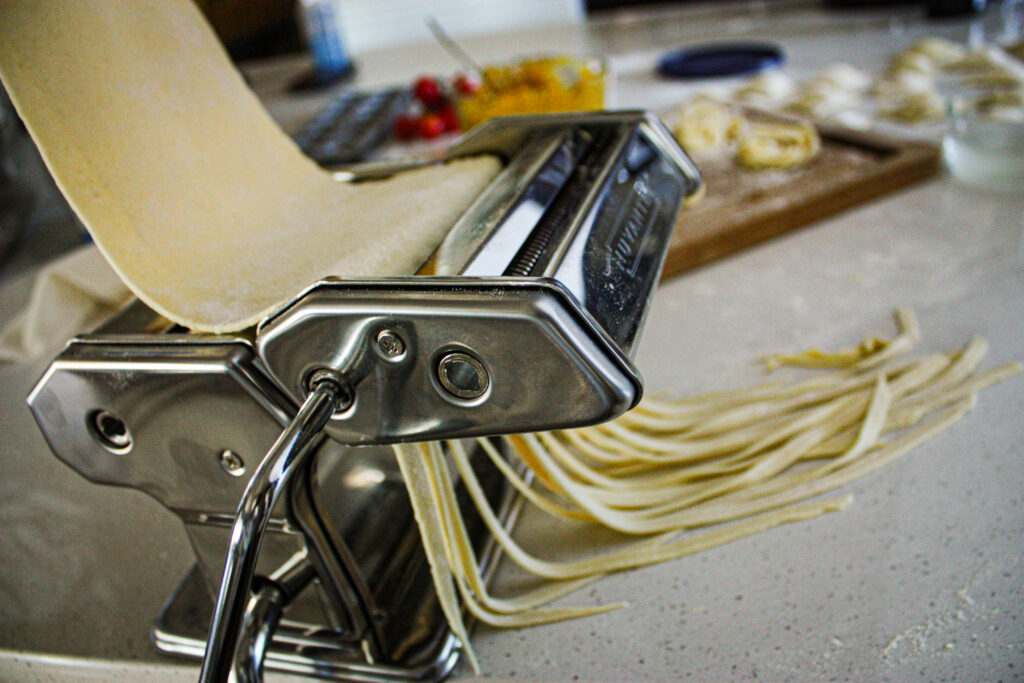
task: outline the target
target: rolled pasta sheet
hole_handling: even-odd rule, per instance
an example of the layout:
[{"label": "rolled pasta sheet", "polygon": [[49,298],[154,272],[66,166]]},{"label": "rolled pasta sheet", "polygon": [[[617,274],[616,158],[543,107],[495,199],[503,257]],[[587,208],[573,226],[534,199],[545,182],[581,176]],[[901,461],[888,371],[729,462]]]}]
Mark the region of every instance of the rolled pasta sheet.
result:
[{"label": "rolled pasta sheet", "polygon": [[233,331],[252,325],[313,282],[323,276],[411,275],[426,259],[460,215],[499,170],[495,158],[481,158],[409,172],[385,181],[355,184],[338,181],[307,158],[279,128],[246,85],[197,8],[188,0],[133,0],[129,2],[38,0],[7,0],[0,5],[0,73],[13,102],[37,144],[55,180],[109,262],[137,296],[166,317],[191,328],[216,332]]}]

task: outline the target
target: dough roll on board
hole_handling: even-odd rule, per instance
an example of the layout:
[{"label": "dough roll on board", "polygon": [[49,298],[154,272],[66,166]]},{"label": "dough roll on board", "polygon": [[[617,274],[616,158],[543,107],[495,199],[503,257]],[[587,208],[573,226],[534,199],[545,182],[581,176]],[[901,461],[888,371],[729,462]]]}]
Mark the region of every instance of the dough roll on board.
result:
[{"label": "dough roll on board", "polygon": [[476,158],[404,173],[388,180],[353,184],[339,181],[307,159],[269,116],[245,84],[197,8],[187,0],[145,0],[126,2],[35,0],[0,0],[0,75],[56,181],[110,263],[138,297],[167,318],[192,328],[216,333],[249,327],[319,277],[400,275],[414,273],[499,169],[496,158]]}]

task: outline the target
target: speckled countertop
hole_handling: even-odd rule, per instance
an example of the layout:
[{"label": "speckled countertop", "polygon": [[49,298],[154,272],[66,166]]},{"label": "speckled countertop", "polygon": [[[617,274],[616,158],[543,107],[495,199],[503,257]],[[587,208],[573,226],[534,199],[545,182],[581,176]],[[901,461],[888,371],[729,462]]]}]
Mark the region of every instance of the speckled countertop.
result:
[{"label": "speckled countertop", "polygon": [[[933,441],[847,488],[855,503],[842,513],[788,526],[673,562],[612,577],[574,597],[575,603],[629,601],[630,608],[579,621],[519,631],[476,630],[473,641],[487,679],[539,681],[708,680],[1012,680],[1024,676],[1024,383],[1020,376],[984,392],[972,414]],[[969,188],[944,175],[675,280],[657,292],[638,360],[649,390],[693,391],[746,385],[761,378],[754,360],[763,351],[846,345],[869,333],[889,334],[895,306],[913,307],[921,320],[924,350],[953,348],[978,333],[992,345],[988,366],[1024,357],[1024,193],[996,194]],[[141,493],[90,486],[50,457],[22,401],[45,363],[29,365],[0,367],[0,411],[4,418],[0,491],[0,672],[1,680],[194,680],[196,668],[157,656],[146,640],[151,618],[192,560],[178,521]],[[774,37],[786,47],[793,70],[808,72],[836,59],[877,70],[886,54],[926,32],[966,38],[967,24],[925,25],[912,17],[884,19],[869,15],[826,16],[818,10],[796,7],[763,13],[763,9],[670,14],[465,43],[482,61],[542,49],[586,49],[610,53],[618,74],[619,105],[662,107],[683,95],[681,86],[657,84],[648,74],[657,50],[719,35]],[[446,58],[425,47],[366,57],[361,77],[370,84],[451,69]],[[295,65],[281,62],[254,69],[256,86],[285,125],[292,127],[319,103],[275,98],[275,83]],[[28,283],[20,278],[0,288],[0,315],[19,307]],[[540,522],[527,514],[519,530],[527,539]],[[498,585],[518,581],[515,571],[504,567]],[[473,679],[467,667],[459,667],[457,679]],[[999,23],[990,11],[988,30]]]}]

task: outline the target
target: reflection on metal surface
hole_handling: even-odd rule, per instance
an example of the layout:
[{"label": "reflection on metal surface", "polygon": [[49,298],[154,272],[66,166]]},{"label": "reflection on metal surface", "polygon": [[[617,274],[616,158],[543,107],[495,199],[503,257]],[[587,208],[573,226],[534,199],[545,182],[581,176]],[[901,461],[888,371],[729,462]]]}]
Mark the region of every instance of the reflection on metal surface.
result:
[{"label": "reflection on metal surface", "polygon": [[379,469],[369,467],[361,466],[348,474],[345,478],[346,485],[353,488],[363,488],[372,487],[380,484],[385,481],[385,473]]},{"label": "reflection on metal surface", "polygon": [[[381,662],[368,664],[359,642],[344,641],[323,626],[291,621],[283,616],[265,657],[265,668],[281,672],[335,680],[352,680],[385,683],[414,680],[440,680],[450,673],[458,661],[458,641],[447,634],[431,661],[415,668]],[[177,591],[171,596],[159,615],[153,631],[154,643],[162,652],[192,658],[202,657],[205,648],[206,626],[210,618],[212,608],[197,571],[189,573]]]}]

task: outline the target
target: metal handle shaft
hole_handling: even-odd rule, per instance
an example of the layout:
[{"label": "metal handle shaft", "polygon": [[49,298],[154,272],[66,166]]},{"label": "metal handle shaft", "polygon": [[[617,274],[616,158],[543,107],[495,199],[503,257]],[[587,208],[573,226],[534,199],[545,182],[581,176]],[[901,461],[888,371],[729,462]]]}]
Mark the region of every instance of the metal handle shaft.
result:
[{"label": "metal handle shaft", "polygon": [[243,618],[233,660],[233,683],[259,683],[262,679],[263,664],[269,651],[274,634],[285,609],[316,577],[316,572],[304,549],[268,578],[254,580],[254,591]]},{"label": "metal handle shaft", "polygon": [[243,618],[232,666],[233,674],[233,683],[259,683],[262,679],[263,664],[273,636],[282,615],[286,601],[283,591],[273,583],[266,583],[252,595]]},{"label": "metal handle shaft", "polygon": [[273,510],[293,473],[298,470],[327,421],[343,401],[350,398],[338,383],[328,378],[315,383],[298,413],[271,448],[255,472],[244,493],[237,512],[218,597],[211,625],[200,676],[200,683],[222,683],[227,681],[232,668],[232,659],[241,630],[263,536]]}]

